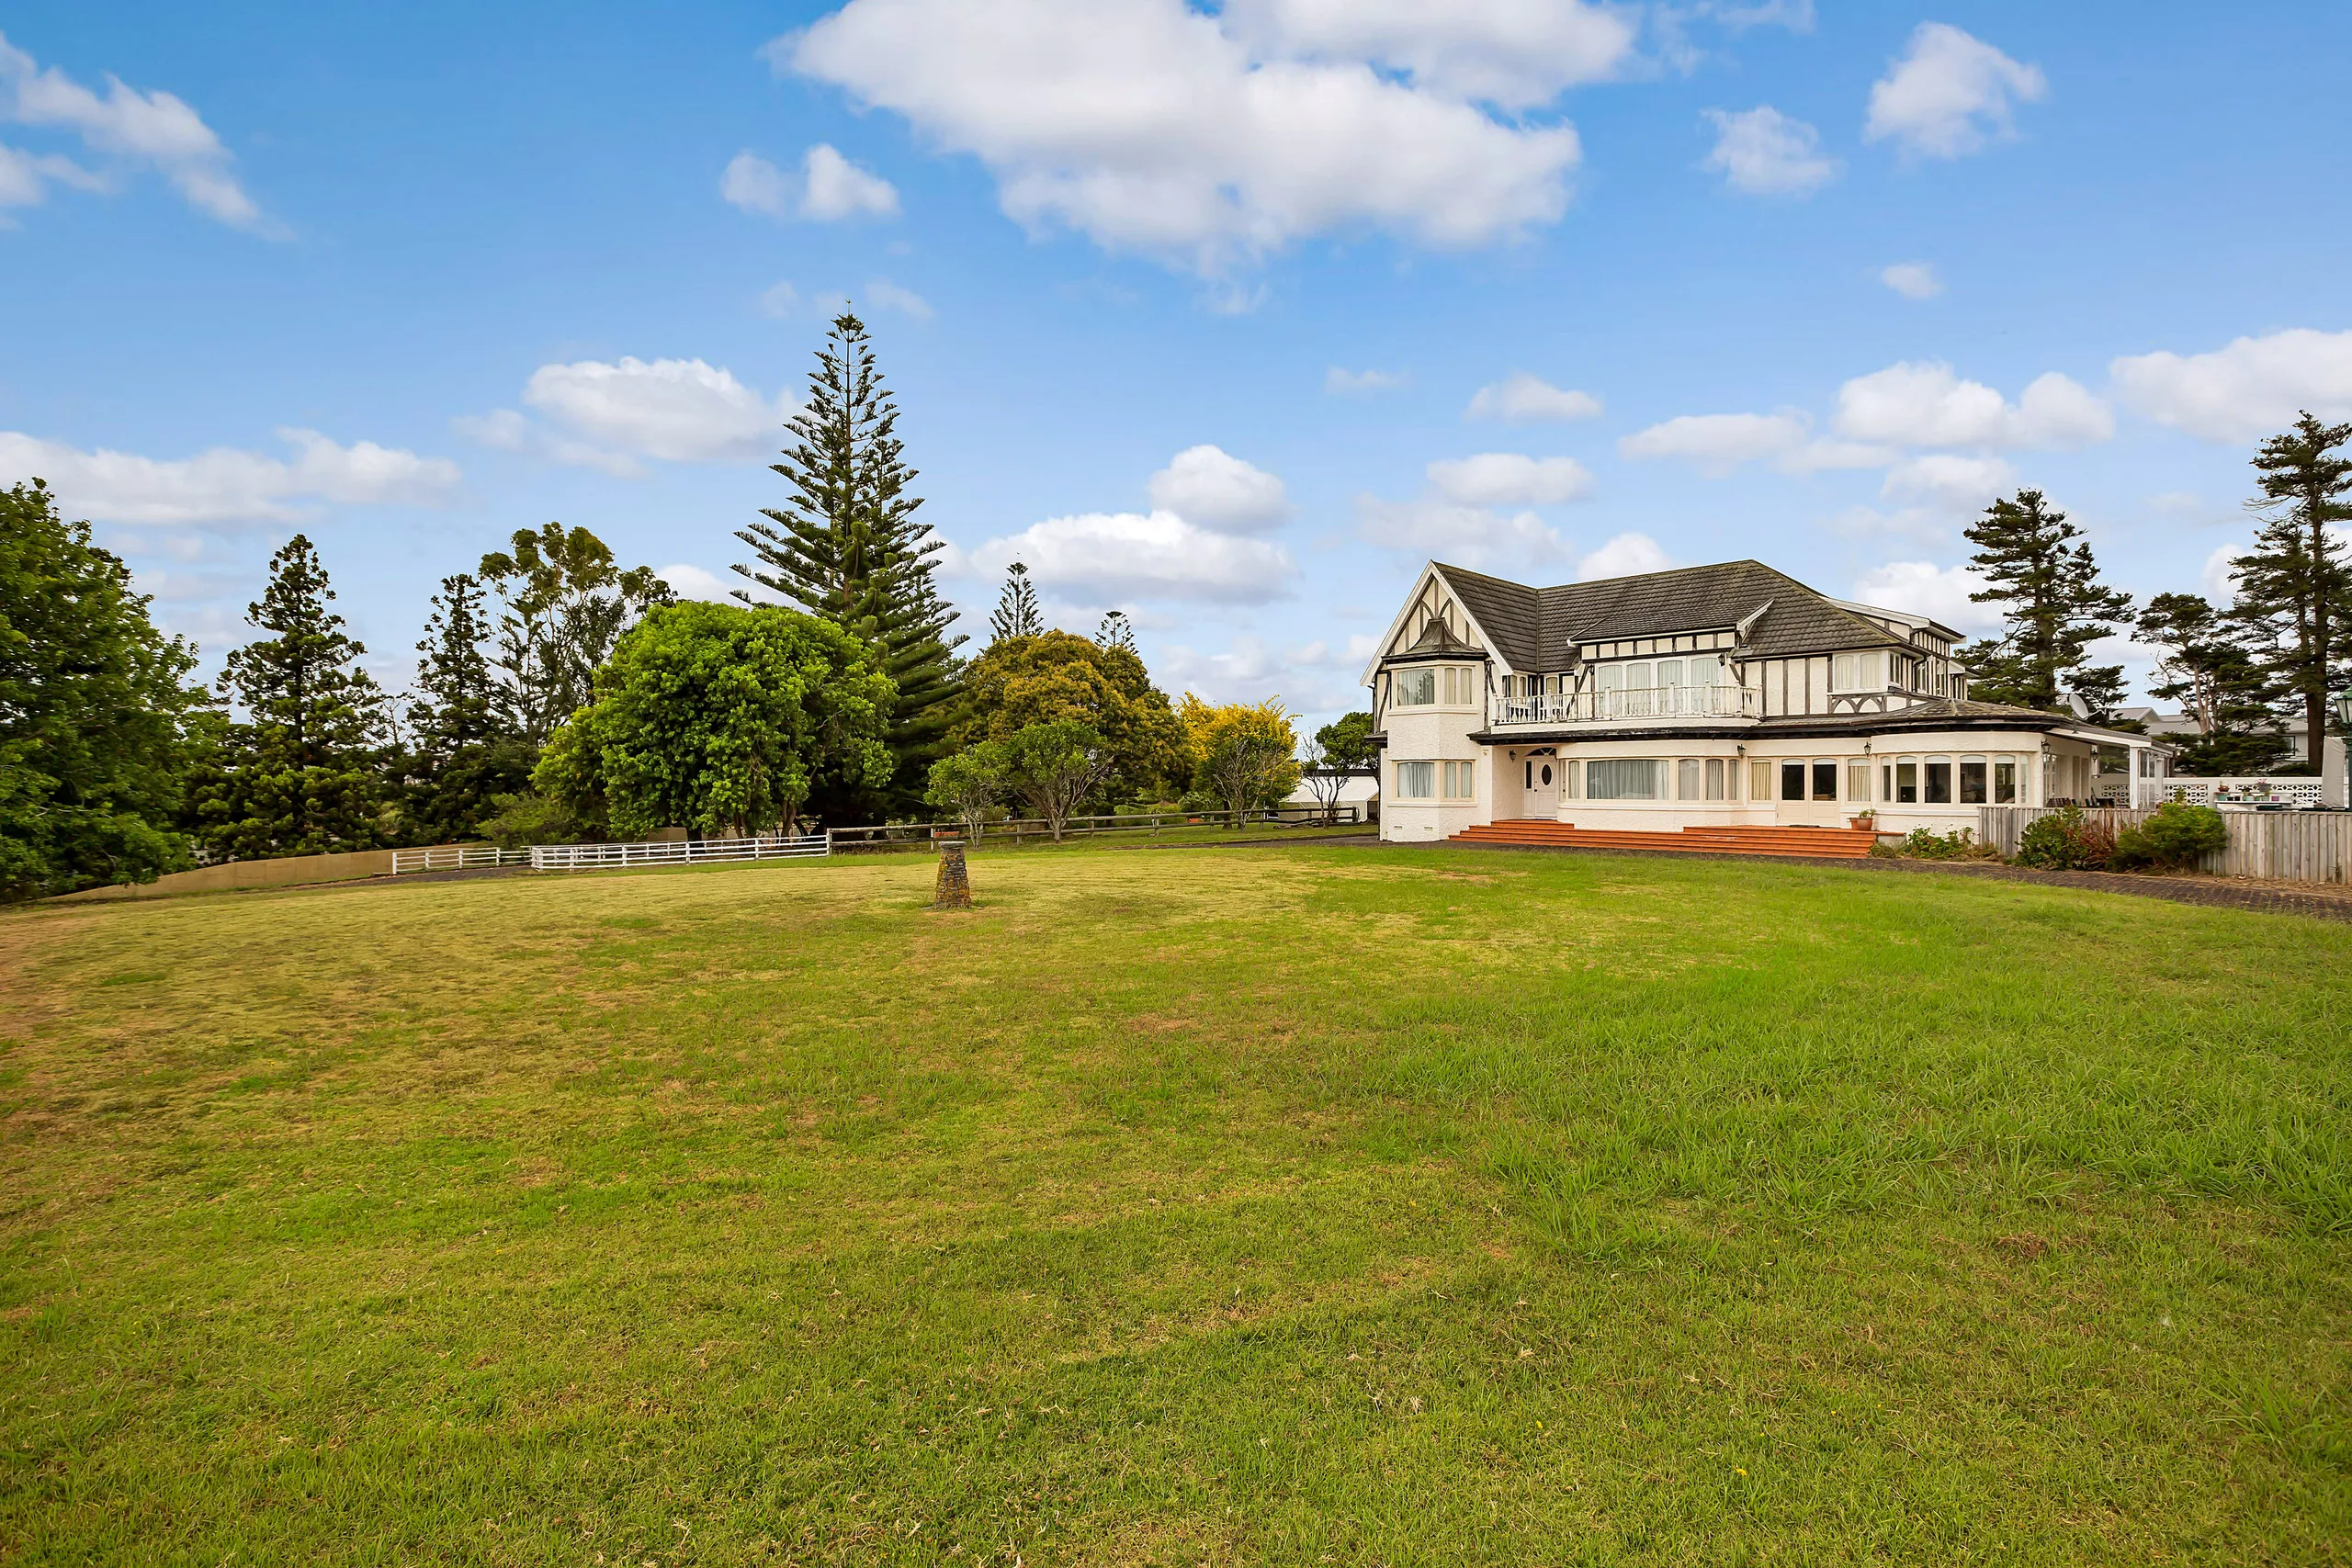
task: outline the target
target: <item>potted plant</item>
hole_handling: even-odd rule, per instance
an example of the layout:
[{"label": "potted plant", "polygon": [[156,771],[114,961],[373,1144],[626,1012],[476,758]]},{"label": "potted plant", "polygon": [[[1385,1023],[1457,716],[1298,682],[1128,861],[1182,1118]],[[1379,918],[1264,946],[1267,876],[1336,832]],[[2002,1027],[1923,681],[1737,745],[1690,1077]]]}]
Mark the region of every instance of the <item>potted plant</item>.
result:
[{"label": "potted plant", "polygon": [[1875,830],[1875,809],[1867,807],[1849,818],[1849,826],[1856,830]]}]

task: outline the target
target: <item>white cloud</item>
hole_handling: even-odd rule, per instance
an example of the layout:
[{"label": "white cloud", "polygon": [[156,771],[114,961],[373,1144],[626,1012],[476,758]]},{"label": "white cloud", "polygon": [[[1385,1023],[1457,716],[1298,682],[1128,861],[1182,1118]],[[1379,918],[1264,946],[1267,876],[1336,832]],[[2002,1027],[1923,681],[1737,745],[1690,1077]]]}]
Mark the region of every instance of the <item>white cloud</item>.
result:
[{"label": "white cloud", "polygon": [[[190,206],[224,224],[254,231],[265,227],[262,212],[231,173],[232,157],[216,134],[187,102],[167,92],[142,93],[110,76],[103,98],[53,66],[43,72],[31,56],[0,39],[0,112],[20,124],[72,130],[88,150],[126,163],[151,166],[169,179]],[[0,189],[25,190],[25,182],[47,178],[92,189],[100,185],[96,176],[63,159],[35,159],[0,148]]]},{"label": "white cloud", "polygon": [[1489,508],[1465,505],[1434,497],[1392,502],[1366,494],[1356,498],[1357,536],[1363,542],[1413,557],[1441,558],[1474,568],[1510,564],[1533,565],[1567,557],[1566,539],[1532,510],[1507,514]]},{"label": "white cloud", "polygon": [[[104,189],[104,179],[63,156],[35,154],[0,144],[0,208],[38,206],[46,199],[48,184],[52,181],[87,190]],[[0,226],[9,221],[0,218]]]},{"label": "white cloud", "polygon": [[777,602],[775,594],[737,572],[715,573],[693,563],[677,563],[659,568],[654,573],[682,599],[728,604],[741,603],[734,597],[739,589],[747,592],[761,603]]},{"label": "white cloud", "polygon": [[1205,443],[1181,451],[1148,481],[1148,493],[1152,507],[1224,532],[1251,533],[1273,527],[1290,516],[1291,509],[1283,479]]},{"label": "white cloud", "polygon": [[1939,568],[1928,561],[1893,561],[1863,574],[1855,584],[1851,599],[1861,604],[1928,615],[1961,632],[1983,632],[1999,625],[1999,612],[1994,605],[1973,603],[1968,595],[1985,587],[1984,581],[1967,566]]},{"label": "white cloud", "polygon": [[1594,477],[1579,463],[1569,457],[1535,458],[1519,454],[1490,453],[1430,463],[1426,471],[1437,492],[1450,502],[1468,506],[1523,506],[1564,503],[1584,499],[1591,491]]},{"label": "white cloud", "polygon": [[2166,352],[2117,358],[2109,367],[2116,394],[2136,412],[2168,426],[2214,441],[2248,442],[2284,430],[2306,409],[2324,420],[2352,419],[2352,331],[2330,333],[2309,329],[2292,329],[2260,337],[2240,337],[2217,351],[2185,356]]},{"label": "white cloud", "polygon": [[2008,463],[1996,457],[1930,453],[1909,457],[1890,468],[1881,492],[1890,499],[1921,502],[1951,513],[1974,512],[2016,486],[2017,475]]},{"label": "white cloud", "polygon": [[928,321],[936,314],[930,303],[919,294],[882,277],[874,277],[867,282],[865,296],[876,308],[895,310],[914,320]]},{"label": "white cloud", "polygon": [[994,575],[1017,559],[1027,564],[1035,580],[1058,594],[1091,589],[1104,603],[1133,599],[1170,599],[1231,604],[1260,604],[1286,595],[1296,568],[1289,554],[1275,544],[1209,531],[1167,510],[1148,513],[1088,513],[1047,519],[1012,536],[992,539],[970,554],[977,570]]},{"label": "white cloud", "polygon": [[759,307],[763,314],[775,319],[786,319],[796,313],[800,302],[798,291],[789,280],[780,280],[760,294]]},{"label": "white cloud", "polygon": [[[1378,72],[1362,59],[1319,60],[1271,53],[1180,0],[856,0],[767,49],[775,66],[839,86],[862,104],[895,111],[943,150],[975,154],[993,172],[1003,210],[1032,229],[1061,224],[1108,248],[1157,255],[1214,277],[1310,235],[1370,228],[1443,249],[1491,244],[1561,217],[1581,149],[1568,125],[1501,120],[1458,98]],[[1367,28],[1333,7],[1327,28],[1363,51]],[[1453,23],[1397,23],[1401,41],[1418,26],[1425,41]],[[1272,4],[1254,16],[1291,16],[1290,8]]]},{"label": "white cloud", "polygon": [[1635,461],[1668,459],[1689,463],[1709,477],[1721,479],[1747,462],[1769,460],[1783,472],[1804,473],[1820,470],[1883,467],[1895,460],[1897,454],[1879,446],[1813,437],[1810,421],[1801,412],[1786,410],[1771,415],[1747,413],[1679,416],[1619,439],[1620,456]]},{"label": "white cloud", "polygon": [[899,206],[898,192],[890,183],[854,164],[828,143],[819,143],[808,149],[804,161],[804,188],[799,209],[801,216],[821,221],[896,215]]},{"label": "white cloud", "polygon": [[1569,0],[1489,0],[1432,5],[1424,0],[1229,0],[1223,12],[1230,27],[1262,56],[1371,62],[1410,76],[1416,85],[1453,97],[1487,101],[1510,108],[1528,108],[1548,103],[1570,86],[1609,79],[1631,62],[1636,31],[1634,18],[1617,9]]},{"label": "white cloud", "polygon": [[895,215],[899,209],[898,192],[889,183],[853,164],[830,144],[819,143],[808,149],[798,178],[749,150],[739,152],[723,171],[720,185],[721,198],[745,211],[776,218],[797,217],[820,221]]},{"label": "white cloud", "polygon": [[1717,129],[1717,141],[1702,167],[1723,174],[1730,187],[1752,195],[1808,195],[1835,178],[1841,167],[1836,159],[1820,154],[1816,129],[1766,105],[1736,114],[1710,108],[1702,116]]},{"label": "white cloud", "polygon": [[2200,586],[2206,597],[2217,604],[2226,604],[2234,600],[2236,592],[2236,572],[2233,563],[2237,557],[2247,553],[2247,547],[2243,541],[2219,546],[2209,555],[2199,573]]},{"label": "white cloud", "polygon": [[1478,389],[1464,412],[1465,419],[1495,419],[1512,423],[1545,421],[1570,422],[1596,417],[1603,412],[1601,400],[1586,391],[1559,389],[1524,371],[1514,371],[1501,381]]},{"label": "white cloud", "polygon": [[1907,153],[1952,159],[1974,152],[1993,137],[2012,135],[2014,103],[2040,101],[2047,92],[2046,78],[2037,67],[2023,64],[1961,29],[1944,23],[1926,22],[1912,34],[1908,51],[1871,90],[1864,138],[1872,141],[1893,137]]},{"label": "white cloud", "polygon": [[1643,574],[1670,570],[1673,562],[1660,546],[1646,535],[1630,532],[1616,536],[1583,558],[1578,567],[1578,581],[1589,581],[1613,577]]},{"label": "white cloud", "polygon": [[1757,26],[1778,26],[1798,34],[1812,32],[1815,23],[1814,0],[1754,0],[1750,3],[1740,3],[1736,0],[1701,0],[1696,11],[1709,17],[1729,29],[1739,31]]},{"label": "white cloud", "polygon": [[1880,281],[1887,288],[1904,298],[1914,300],[1924,300],[1939,297],[1944,290],[1944,285],[1934,267],[1929,263],[1914,261],[1890,265],[1880,273]]},{"label": "white cloud", "polygon": [[1843,537],[1857,539],[1901,538],[1925,545],[1942,544],[1951,536],[1951,517],[1947,512],[1917,506],[1902,507],[1889,513],[1864,505],[1854,505],[1824,520],[1827,531]]},{"label": "white cloud", "polygon": [[304,520],[318,515],[318,503],[438,505],[451,498],[462,477],[454,462],[363,441],[342,446],[315,431],[283,427],[277,434],[294,449],[290,461],[219,446],[187,458],[163,460],[103,448],[86,451],[18,433],[0,432],[0,484],[41,476],[71,514],[116,523],[174,525]]},{"label": "white cloud", "polygon": [[601,446],[624,453],[678,462],[733,460],[752,457],[776,444],[784,412],[723,369],[698,359],[645,361],[626,357],[612,363],[591,361],[544,366],[533,373],[522,395],[525,403]]},{"label": "white cloud", "polygon": [[1905,362],[1845,383],[1838,394],[1838,429],[1847,436],[1862,441],[1921,446],[2013,446],[2066,448],[2104,441],[2113,434],[2112,416],[2106,405],[2072,379],[2052,371],[2030,383],[2015,406],[1991,387],[1956,378],[1950,366],[1938,362]]},{"label": "white cloud", "polygon": [[1327,395],[1353,396],[1399,389],[1407,384],[1408,378],[1405,374],[1374,369],[1351,371],[1337,367],[1327,368],[1323,389]]}]

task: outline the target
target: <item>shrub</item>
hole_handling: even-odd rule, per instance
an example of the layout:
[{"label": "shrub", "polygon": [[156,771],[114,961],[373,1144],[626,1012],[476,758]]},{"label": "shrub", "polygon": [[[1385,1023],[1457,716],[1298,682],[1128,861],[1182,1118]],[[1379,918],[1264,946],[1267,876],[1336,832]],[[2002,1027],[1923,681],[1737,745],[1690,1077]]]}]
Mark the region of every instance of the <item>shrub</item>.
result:
[{"label": "shrub", "polygon": [[2183,869],[2228,846],[2228,830],[2221,813],[2212,808],[2175,801],[2163,804],[2143,823],[2124,829],[2117,838],[2112,863],[2121,868]]},{"label": "shrub", "polygon": [[1905,835],[1897,852],[1901,857],[1941,861],[1983,858],[1990,852],[1975,840],[1972,829],[1962,829],[1940,836],[1925,828],[1917,828]]},{"label": "shrub", "polygon": [[2114,831],[2102,821],[2088,818],[2080,808],[2069,807],[2033,821],[2023,832],[2017,859],[2021,864],[2056,870],[2094,870],[2106,868],[2114,857],[2116,843]]}]

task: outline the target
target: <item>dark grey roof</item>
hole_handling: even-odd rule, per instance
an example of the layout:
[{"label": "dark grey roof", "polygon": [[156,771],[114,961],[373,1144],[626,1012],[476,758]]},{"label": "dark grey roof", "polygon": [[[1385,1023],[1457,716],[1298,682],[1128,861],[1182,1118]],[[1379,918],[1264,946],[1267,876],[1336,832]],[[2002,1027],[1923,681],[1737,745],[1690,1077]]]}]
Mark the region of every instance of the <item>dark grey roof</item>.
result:
[{"label": "dark grey roof", "polygon": [[1774,657],[1854,649],[1914,646],[1861,615],[1844,609],[1799,581],[1752,559],[1537,589],[1438,562],[1434,565],[1514,670],[1548,671],[1568,668],[1578,642],[1645,637],[1735,626],[1760,609],[1743,649],[1752,657]]}]

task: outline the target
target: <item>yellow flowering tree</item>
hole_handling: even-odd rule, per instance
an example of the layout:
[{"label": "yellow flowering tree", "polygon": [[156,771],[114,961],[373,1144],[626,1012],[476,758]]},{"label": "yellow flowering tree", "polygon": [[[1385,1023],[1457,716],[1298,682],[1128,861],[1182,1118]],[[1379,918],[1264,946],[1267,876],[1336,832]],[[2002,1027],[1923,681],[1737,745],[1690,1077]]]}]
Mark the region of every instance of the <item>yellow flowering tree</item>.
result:
[{"label": "yellow flowering tree", "polygon": [[1235,814],[1278,804],[1296,787],[1302,772],[1295,759],[1296,739],[1287,712],[1277,698],[1256,704],[1209,704],[1188,693],[1179,716],[1194,762],[1193,789],[1217,800]]}]

